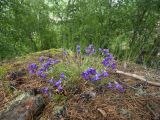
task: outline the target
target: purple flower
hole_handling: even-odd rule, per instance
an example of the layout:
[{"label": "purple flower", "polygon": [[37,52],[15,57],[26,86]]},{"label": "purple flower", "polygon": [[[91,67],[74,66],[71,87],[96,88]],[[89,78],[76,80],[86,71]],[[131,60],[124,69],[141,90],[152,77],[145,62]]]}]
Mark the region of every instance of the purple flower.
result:
[{"label": "purple flower", "polygon": [[59,60],[55,60],[51,58],[49,58],[46,64],[46,67],[48,67],[53,64],[56,64],[60,62]]},{"label": "purple flower", "polygon": [[44,62],[44,57],[42,55],[39,59],[40,62]]},{"label": "purple flower", "polygon": [[89,73],[86,71],[85,71],[81,74],[82,76],[85,80],[89,80],[90,78]]},{"label": "purple flower", "polygon": [[112,54],[108,54],[107,58],[111,60],[112,58],[113,60],[113,55]]},{"label": "purple flower", "polygon": [[114,63],[112,63],[111,68],[114,69],[116,68],[116,64]]},{"label": "purple flower", "polygon": [[49,88],[47,87],[45,87],[41,89],[42,93],[47,94],[49,90]]},{"label": "purple flower", "polygon": [[51,63],[53,59],[49,57],[47,61]]},{"label": "purple flower", "polygon": [[103,59],[102,63],[105,67],[109,67],[110,68],[115,69],[116,67],[115,61],[112,54],[108,54],[108,56],[107,57]]},{"label": "purple flower", "polygon": [[64,91],[63,90],[63,89],[61,85],[59,85],[58,88],[58,92]]},{"label": "purple flower", "polygon": [[89,73],[93,75],[95,75],[97,73],[95,69],[94,68],[90,68],[86,71]]},{"label": "purple flower", "polygon": [[29,73],[33,74],[37,71],[35,70],[38,69],[38,67],[36,63],[33,63],[29,65],[28,70],[29,68]]},{"label": "purple flower", "polygon": [[99,48],[99,52],[103,55],[107,55],[105,56],[109,55],[109,49],[105,49]]},{"label": "purple flower", "polygon": [[57,60],[53,60],[52,63],[55,64],[59,63],[61,61]]},{"label": "purple flower", "polygon": [[38,67],[36,63],[31,63],[33,64],[30,64],[28,68],[29,72],[29,73],[34,74],[35,74],[37,69],[38,69]]},{"label": "purple flower", "polygon": [[40,76],[42,76],[40,75],[44,72],[40,70],[38,72],[37,70],[37,75]]},{"label": "purple flower", "polygon": [[30,75],[31,74],[35,74],[36,71],[31,69],[32,70],[29,70]]},{"label": "purple flower", "polygon": [[60,78],[64,79],[65,78],[65,74],[63,73],[61,73],[60,76]]},{"label": "purple flower", "polygon": [[102,53],[103,49],[101,48],[99,48],[99,52]]},{"label": "purple flower", "polygon": [[54,82],[54,79],[52,77],[51,79],[47,81],[51,84],[55,83]]},{"label": "purple flower", "polygon": [[76,52],[79,54],[81,50],[80,49],[80,45],[77,45],[76,48]]},{"label": "purple flower", "polygon": [[44,79],[48,76],[45,74],[41,74],[41,76],[40,77]]},{"label": "purple flower", "polygon": [[91,55],[95,53],[95,50],[93,45],[91,43],[85,50],[87,55]]},{"label": "purple flower", "polygon": [[115,82],[115,86],[114,86],[116,90],[117,88],[120,92],[124,92],[125,91],[123,87],[121,86],[123,85],[118,84],[120,83]]},{"label": "purple flower", "polygon": [[42,67],[47,70],[51,64],[51,62],[49,61],[45,62],[47,63],[42,64]]},{"label": "purple flower", "polygon": [[38,67],[36,63],[33,63],[29,65],[29,69],[37,69]]},{"label": "purple flower", "polygon": [[60,80],[59,80],[53,85],[56,87],[58,87],[62,82],[61,78]]},{"label": "purple flower", "polygon": [[109,53],[109,49],[103,49],[103,53],[104,55],[108,55]]},{"label": "purple flower", "polygon": [[48,76],[47,75],[43,73],[44,72],[39,70],[37,73],[38,76],[44,79]]},{"label": "purple flower", "polygon": [[106,71],[102,73],[103,77],[108,77],[109,76],[108,71],[107,73]]},{"label": "purple flower", "polygon": [[43,72],[47,70],[43,67],[38,70]]},{"label": "purple flower", "polygon": [[109,60],[110,59],[106,58],[104,60],[103,58],[102,64],[105,66],[109,66]]},{"label": "purple flower", "polygon": [[101,78],[101,74],[97,73],[99,74],[97,74],[91,79],[94,81],[96,81],[101,80],[100,76]]},{"label": "purple flower", "polygon": [[63,56],[67,57],[65,56],[67,56],[67,51],[63,50]]},{"label": "purple flower", "polygon": [[112,83],[109,82],[107,85],[107,88],[111,89],[113,87]]}]

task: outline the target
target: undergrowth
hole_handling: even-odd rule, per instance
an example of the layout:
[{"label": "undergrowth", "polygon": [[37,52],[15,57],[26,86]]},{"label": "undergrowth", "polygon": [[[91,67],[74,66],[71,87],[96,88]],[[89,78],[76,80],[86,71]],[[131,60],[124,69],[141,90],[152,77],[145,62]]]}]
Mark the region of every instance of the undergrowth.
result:
[{"label": "undergrowth", "polygon": [[124,92],[125,90],[121,84],[120,84],[116,81],[110,78],[110,72],[114,72],[116,68],[116,62],[113,56],[110,52],[109,54],[109,49],[105,49],[99,48],[99,50],[96,50],[94,46],[92,44],[85,48],[85,54],[81,54],[81,49],[79,45],[76,46],[76,50],[75,53],[74,53],[70,51],[63,50],[61,54],[61,58],[57,59],[50,57],[41,56],[38,61],[33,63],[29,64],[28,70],[31,75],[37,77],[37,80],[40,81],[47,83],[47,85],[40,88],[40,91],[44,94],[46,94],[55,100],[59,100],[61,95],[63,96],[62,94],[65,90],[69,84],[75,85],[88,83],[91,84],[96,87],[96,86],[100,86],[104,89],[119,90],[120,92]]}]

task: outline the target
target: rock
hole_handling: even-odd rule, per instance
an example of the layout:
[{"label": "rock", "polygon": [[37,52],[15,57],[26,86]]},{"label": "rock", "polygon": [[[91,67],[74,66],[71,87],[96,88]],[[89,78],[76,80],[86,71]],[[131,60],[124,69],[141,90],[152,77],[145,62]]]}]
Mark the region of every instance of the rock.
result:
[{"label": "rock", "polygon": [[64,106],[54,106],[54,107],[53,111],[55,116],[58,118],[59,118],[59,117],[64,115],[66,111],[66,105],[62,105]]},{"label": "rock", "polygon": [[28,95],[23,94],[21,96],[20,94],[20,98],[19,96],[15,101],[10,103],[12,105],[7,105],[9,106],[8,109],[4,110],[5,111],[0,112],[0,120],[29,120],[33,119],[41,113],[45,105],[45,103],[42,96],[40,95],[34,96],[30,96],[27,94]]}]

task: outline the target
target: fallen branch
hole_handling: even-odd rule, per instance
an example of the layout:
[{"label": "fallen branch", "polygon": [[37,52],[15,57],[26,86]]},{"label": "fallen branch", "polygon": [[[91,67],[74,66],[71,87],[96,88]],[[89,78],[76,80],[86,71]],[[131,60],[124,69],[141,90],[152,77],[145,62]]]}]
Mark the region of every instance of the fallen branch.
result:
[{"label": "fallen branch", "polygon": [[102,117],[107,117],[107,115],[105,111],[99,108],[97,110],[104,116]]},{"label": "fallen branch", "polygon": [[116,73],[119,74],[125,75],[131,77],[136,78],[134,79],[139,79],[140,80],[148,83],[148,84],[160,87],[160,83],[156,82],[149,81],[142,76],[136,75],[137,74],[128,73],[121,71],[117,70]]}]

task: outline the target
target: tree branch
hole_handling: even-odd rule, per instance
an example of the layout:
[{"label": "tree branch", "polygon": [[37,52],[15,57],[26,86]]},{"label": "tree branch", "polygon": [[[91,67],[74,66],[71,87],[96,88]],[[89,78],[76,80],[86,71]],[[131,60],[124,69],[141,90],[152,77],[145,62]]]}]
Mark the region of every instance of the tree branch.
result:
[{"label": "tree branch", "polygon": [[160,83],[156,82],[149,81],[142,76],[136,75],[137,74],[128,73],[121,71],[117,70],[116,73],[119,74],[127,76],[132,77],[139,80],[146,82],[151,85],[160,87]]}]

